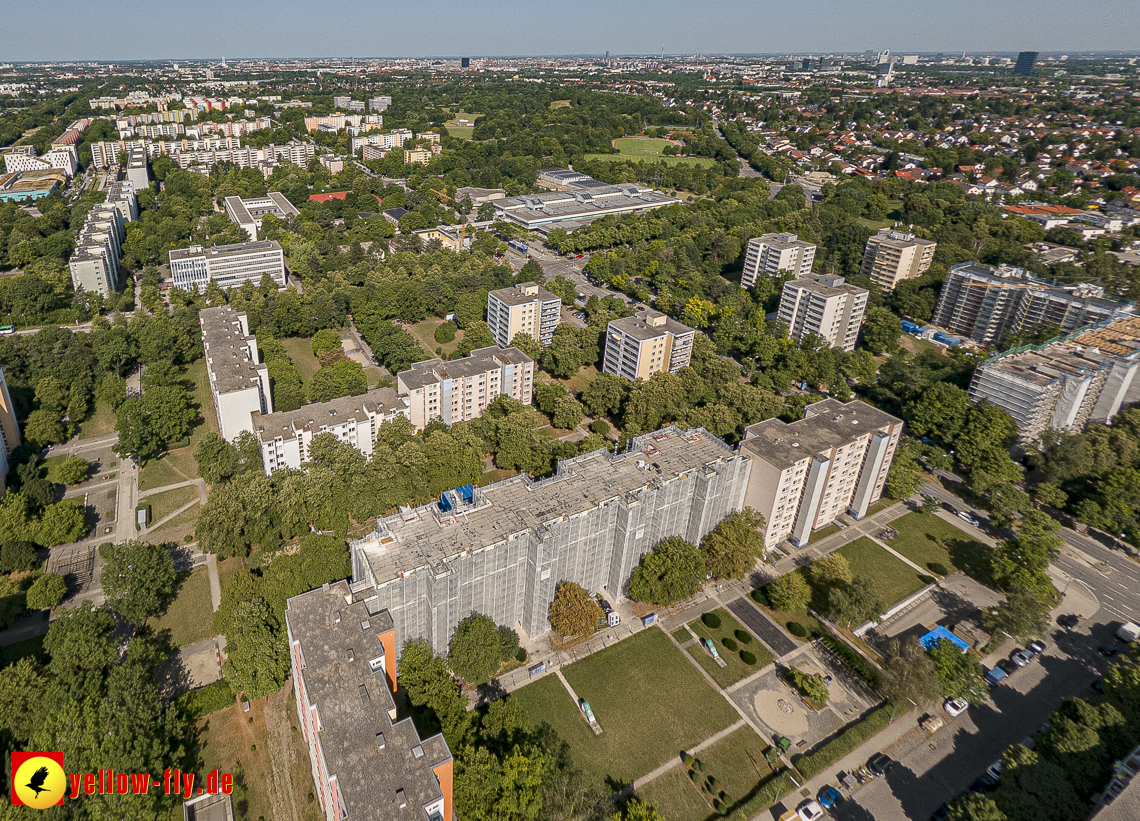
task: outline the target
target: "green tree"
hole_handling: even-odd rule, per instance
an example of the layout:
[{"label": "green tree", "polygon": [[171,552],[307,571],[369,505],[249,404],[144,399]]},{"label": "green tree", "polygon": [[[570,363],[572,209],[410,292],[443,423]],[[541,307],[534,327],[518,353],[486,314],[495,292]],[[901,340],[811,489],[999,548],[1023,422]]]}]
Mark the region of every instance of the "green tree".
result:
[{"label": "green tree", "polygon": [[87,462],[81,457],[77,456],[68,456],[58,466],[55,473],[62,483],[69,485],[76,485],[84,481],[87,477],[89,466]]},{"label": "green tree", "polygon": [[119,660],[116,639],[111,635],[116,623],[114,617],[105,610],[95,609],[89,601],[83,601],[79,607],[65,609],[51,625],[44,640],[44,648],[50,657],[50,668],[53,674],[63,677],[74,677],[79,671],[93,671],[110,666]]},{"label": "green tree", "polygon": [[886,308],[872,306],[867,309],[865,315],[860,335],[863,345],[874,354],[893,353],[898,350],[898,340],[902,333],[901,320]]},{"label": "green tree", "polygon": [[944,821],[1008,821],[1007,817],[990,797],[980,793],[968,792],[950,803],[948,812]]},{"label": "green tree", "polygon": [[580,402],[570,395],[565,395],[557,400],[551,419],[554,427],[562,429],[573,429],[584,419],[584,410]]},{"label": "green tree", "polygon": [[118,545],[104,544],[99,551],[104,563],[101,575],[101,583],[108,605],[130,623],[139,626],[148,618],[163,612],[173,592],[176,576],[174,564],[170,551],[176,547],[174,543],[153,544],[129,541]]},{"label": "green tree", "polygon": [[911,433],[917,436],[931,436],[944,443],[954,443],[965,425],[970,407],[969,395],[964,390],[950,383],[938,382],[922,393],[920,397],[904,408],[904,417]]},{"label": "green tree", "polygon": [[1019,588],[1008,592],[1006,600],[988,610],[984,618],[984,623],[988,632],[995,636],[1006,634],[1023,643],[1043,637],[1048,629],[1051,604],[1038,588]]},{"label": "green tree", "polygon": [[470,684],[479,685],[486,684],[499,669],[501,658],[501,645],[499,633],[493,621],[478,612],[460,621],[449,644],[448,655],[448,665],[454,674]]},{"label": "green tree", "polygon": [[697,547],[678,536],[659,541],[648,554],[643,555],[632,573],[628,587],[629,595],[633,600],[661,605],[667,605],[695,595],[705,577],[706,568],[704,559]]},{"label": "green tree", "polygon": [[1069,821],[1086,817],[1088,808],[1076,793],[1065,769],[1040,757],[1034,752],[1019,744],[1007,749],[1003,756],[1002,780],[998,790],[993,793],[994,802],[1009,821]]},{"label": "green tree", "polygon": [[59,379],[53,376],[45,376],[36,384],[35,399],[39,406],[60,415],[65,409],[68,403],[68,393]]},{"label": "green tree", "polygon": [[942,691],[945,696],[962,699],[976,706],[985,702],[987,690],[983,676],[985,670],[977,659],[948,640],[942,640],[928,651],[935,665]]},{"label": "green tree", "polygon": [[235,694],[244,693],[247,699],[257,699],[279,690],[290,666],[286,636],[277,617],[271,612],[263,599],[256,598],[238,603],[231,617],[227,632],[227,657],[223,671]]},{"label": "green tree", "polygon": [[828,594],[828,610],[833,619],[841,625],[850,627],[874,619],[880,615],[885,608],[882,600],[875,588],[873,580],[864,577],[856,577],[849,585],[832,588]]},{"label": "green tree", "polygon": [[58,414],[49,410],[39,409],[29,413],[24,425],[23,434],[25,439],[38,448],[63,442],[66,438],[66,434],[60,422]]},{"label": "green tree", "polygon": [[600,373],[587,386],[582,395],[582,401],[586,409],[591,415],[598,416],[607,415],[618,416],[628,391],[628,382],[619,376],[608,373]]},{"label": "green tree", "polygon": [[312,350],[314,357],[319,357],[320,353],[330,350],[342,350],[342,342],[338,333],[334,330],[326,328],[320,330],[313,336],[311,344]]},{"label": "green tree", "polygon": [[553,629],[563,637],[573,637],[587,635],[594,632],[602,616],[602,611],[596,600],[581,586],[568,580],[563,580],[558,583],[555,589],[555,596],[549,608],[548,616]]},{"label": "green tree", "polygon": [[267,369],[269,374],[274,407],[275,412],[285,412],[300,409],[305,403],[305,396],[302,379],[298,370],[289,359],[274,359],[267,362]]},{"label": "green tree", "polygon": [[114,373],[110,373],[103,376],[96,390],[96,398],[116,411],[126,399],[126,382],[124,378]]},{"label": "green tree", "polygon": [[793,613],[805,608],[811,599],[812,591],[807,581],[800,572],[793,571],[776,578],[765,587],[765,592],[773,607],[780,611],[788,613]]},{"label": "green tree", "polygon": [[763,531],[765,524],[763,517],[750,507],[731,514],[720,522],[702,540],[701,549],[708,569],[717,579],[741,579],[752,569],[764,552]]},{"label": "green tree", "polygon": [[510,341],[511,346],[516,348],[537,362],[540,358],[542,354],[542,348],[538,341],[530,334],[523,332],[517,332]]},{"label": "green tree", "polygon": [[66,594],[66,583],[62,576],[51,573],[45,573],[36,579],[26,593],[27,608],[33,610],[53,608],[59,604]]},{"label": "green tree", "polygon": [[568,324],[560,324],[557,329],[551,342],[543,352],[542,366],[558,378],[569,378],[575,375],[584,363],[582,348],[577,329]]},{"label": "green tree", "polygon": [[24,657],[0,670],[0,728],[8,731],[17,742],[27,742],[36,726],[44,694],[49,682],[39,662],[34,657]]},{"label": "green tree", "polygon": [[464,336],[457,349],[457,353],[461,356],[468,356],[472,351],[495,345],[495,337],[486,322],[476,321],[469,324],[464,331]]},{"label": "green tree", "polygon": [[516,630],[504,625],[498,628],[500,658],[502,662],[508,662],[515,658],[520,648],[520,640]]},{"label": "green tree", "polygon": [[168,443],[177,441],[188,436],[191,426],[198,418],[198,410],[193,406],[190,394],[183,387],[173,386],[151,388],[140,398],[133,397],[126,400],[117,412],[117,425],[120,437],[115,450],[121,455],[136,453],[144,460],[153,457]]},{"label": "green tree", "polygon": [[885,699],[900,707],[909,709],[907,705],[912,702],[920,708],[937,701],[941,695],[941,686],[934,662],[918,642],[893,639],[884,648],[882,665],[878,680],[878,690]]},{"label": "green tree", "polygon": [[8,573],[33,570],[38,566],[38,553],[36,545],[27,541],[9,541],[0,546],[0,573]]},{"label": "green tree", "polygon": [[841,555],[832,553],[815,560],[811,566],[811,578],[815,584],[822,587],[843,586],[848,585],[852,582],[853,578],[848,561]]}]

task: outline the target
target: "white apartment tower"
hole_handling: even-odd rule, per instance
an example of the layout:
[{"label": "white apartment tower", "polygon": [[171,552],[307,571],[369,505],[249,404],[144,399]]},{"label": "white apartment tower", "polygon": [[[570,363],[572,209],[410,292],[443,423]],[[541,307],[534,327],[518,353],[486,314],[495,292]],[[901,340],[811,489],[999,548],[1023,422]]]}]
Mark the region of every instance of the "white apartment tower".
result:
[{"label": "white apartment tower", "polygon": [[489,404],[502,395],[507,395],[526,405],[530,405],[533,391],[534,361],[517,348],[486,347],[474,351],[467,357],[446,362],[436,359],[415,363],[410,369],[397,374],[397,388],[400,395],[408,404],[408,416],[416,430],[422,430],[431,420],[438,419],[449,425],[478,418]]},{"label": "white apartment tower", "polygon": [[644,309],[633,316],[611,321],[607,327],[603,367],[604,372],[615,374],[631,380],[638,379],[648,380],[653,374],[660,372],[674,373],[689,364],[696,331],[656,310]]},{"label": "white apartment tower", "polygon": [[937,243],[916,237],[913,233],[887,228],[870,237],[865,247],[860,273],[870,279],[884,291],[893,291],[900,281],[919,277],[929,269],[933,261]]},{"label": "white apartment tower", "polygon": [[790,336],[798,341],[813,333],[825,340],[829,346],[849,352],[854,350],[867,305],[868,291],[845,283],[844,278],[825,275],[812,275],[784,283],[779,304],[779,318],[787,324]]},{"label": "white apartment tower", "polygon": [[259,361],[256,338],[250,334],[248,319],[246,313],[238,313],[228,306],[205,308],[199,314],[205,352],[207,371],[221,435],[228,441],[233,441],[243,431],[255,433],[252,421],[252,413],[273,414],[273,409],[269,377],[267,366]]},{"label": "white apartment tower", "polygon": [[524,283],[492,291],[488,295],[487,322],[498,346],[509,347],[516,333],[525,333],[543,345],[550,344],[560,321],[561,303],[560,297],[534,283]]},{"label": "white apartment tower", "polygon": [[106,202],[92,207],[80,232],[69,262],[70,275],[75,289],[81,288],[89,293],[96,293],[105,296],[122,288],[122,273],[119,262],[124,234],[124,222],[120,208]]},{"label": "white apartment tower", "polygon": [[801,277],[811,273],[817,246],[799,239],[795,233],[768,233],[749,240],[745,256],[741,282],[744,287],[753,287],[760,277],[776,277],[783,273],[789,273]]},{"label": "white apartment tower", "polygon": [[300,215],[298,209],[280,192],[270,192],[264,197],[244,199],[237,196],[226,197],[224,201],[225,210],[231,221],[246,231],[251,241],[257,240],[257,234],[261,227],[263,218],[267,215],[272,215],[281,220],[286,220]]}]

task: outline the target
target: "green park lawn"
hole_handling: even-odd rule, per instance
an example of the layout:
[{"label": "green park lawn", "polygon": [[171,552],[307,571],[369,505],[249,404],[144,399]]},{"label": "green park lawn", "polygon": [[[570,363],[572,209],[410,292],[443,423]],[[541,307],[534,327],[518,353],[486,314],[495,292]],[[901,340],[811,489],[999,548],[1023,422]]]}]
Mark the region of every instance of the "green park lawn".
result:
[{"label": "green park lawn", "polygon": [[150,619],[150,626],[156,630],[170,630],[173,646],[181,647],[201,641],[211,636],[213,612],[210,594],[207,567],[200,566],[187,573],[183,572],[178,575],[175,598],[160,617]]},{"label": "green park lawn", "polygon": [[610,779],[610,783],[629,783],[737,720],[738,714],[701,676],[660,630],[646,630],[564,668],[563,673],[579,697],[589,701],[604,733],[596,737],[556,676],[548,676],[515,692],[511,697],[519,702],[535,726],[546,721],[569,746],[574,762],[599,780]]},{"label": "green park lawn", "polygon": [[962,530],[933,513],[912,512],[891,522],[891,526],[899,531],[899,535],[889,543],[892,548],[912,561],[942,576],[942,572],[933,570],[935,565],[940,565],[951,572],[967,570],[972,563],[968,560],[972,557],[983,557],[987,549],[983,544],[972,539]]},{"label": "green park lawn", "polygon": [[[475,120],[482,115],[465,112],[459,112],[453,115],[452,119],[445,123],[448,133],[453,137],[466,140],[472,140]],[[461,125],[457,122],[461,119],[469,120],[467,124]]]},{"label": "green park lawn", "polygon": [[201,511],[201,504],[197,504],[175,516],[169,521],[157,528],[150,531],[141,539],[150,543],[157,543],[163,541],[178,541],[188,534],[193,534],[193,527]]},{"label": "green park lawn", "polygon": [[284,346],[290,358],[300,374],[306,392],[313,378],[313,377],[320,368],[320,363],[312,352],[312,338],[288,338],[280,340]]},{"label": "green park lawn", "polygon": [[454,340],[449,343],[440,343],[435,341],[434,334],[437,328],[444,323],[443,319],[436,317],[430,317],[411,326],[407,329],[426,352],[433,357],[437,357],[441,355],[436,353],[436,348],[441,348],[444,358],[456,350],[463,338],[463,331],[458,329]]},{"label": "green park lawn", "polygon": [[618,151],[626,155],[660,155],[666,147],[672,144],[668,139],[626,137],[615,140],[613,144]]},{"label": "green park lawn", "polygon": [[[762,601],[757,601],[755,595],[764,593],[761,589],[750,594],[749,599],[750,603],[756,606],[792,635],[793,640],[804,642],[824,633],[819,621],[804,608],[794,612],[782,611],[772,607],[764,595]],[[793,624],[799,625],[802,629],[803,636],[797,636],[794,631]],[[807,572],[802,570],[796,571],[803,574],[807,579]]]},{"label": "green park lawn", "polygon": [[[735,637],[735,631],[744,629],[736,619],[724,609],[712,610],[721,620],[721,627],[714,629],[708,628],[700,618],[688,624],[688,629],[700,639],[707,638],[712,639],[720,656],[726,663],[726,667],[721,668],[699,642],[690,645],[685,649],[696,661],[722,688],[726,688],[758,671],[773,661],[774,657],[762,643],[753,636],[749,644],[742,643]],[[741,659],[740,652],[746,650],[756,656],[756,664],[748,665]],[[737,651],[728,650],[722,642],[726,639],[732,640],[738,647]]]},{"label": "green park lawn", "polygon": [[193,455],[193,444],[162,453],[159,458],[150,460],[141,468],[139,476],[139,491],[145,491],[197,478],[197,465]]},{"label": "green park lawn", "polygon": [[644,153],[634,154],[606,154],[593,153],[585,155],[585,159],[592,161],[596,160],[614,162],[619,162],[623,161],[634,162],[650,161],[655,162],[664,162],[671,166],[682,164],[695,165],[703,167],[710,167],[715,165],[715,160],[708,157],[668,157],[657,154]]},{"label": "green park lawn", "polygon": [[198,498],[198,487],[194,485],[144,497],[139,502],[151,504],[151,522],[156,523],[185,505]]},{"label": "green park lawn", "polygon": [[568,379],[558,379],[568,390],[579,396],[600,373],[594,365],[586,365],[578,370],[573,376]]},{"label": "green park lawn", "polygon": [[677,767],[652,781],[637,791],[637,797],[643,802],[656,806],[660,817],[669,821],[702,821],[715,816],[711,802],[703,791],[691,781],[686,768]]},{"label": "green park lawn", "polygon": [[865,577],[871,579],[885,607],[890,607],[923,587],[924,583],[915,570],[866,537],[861,537],[835,552],[848,560],[853,577]]},{"label": "green park lawn", "polygon": [[78,439],[91,439],[111,433],[116,429],[116,415],[111,406],[103,402],[96,402],[95,408],[89,417],[79,425]]}]

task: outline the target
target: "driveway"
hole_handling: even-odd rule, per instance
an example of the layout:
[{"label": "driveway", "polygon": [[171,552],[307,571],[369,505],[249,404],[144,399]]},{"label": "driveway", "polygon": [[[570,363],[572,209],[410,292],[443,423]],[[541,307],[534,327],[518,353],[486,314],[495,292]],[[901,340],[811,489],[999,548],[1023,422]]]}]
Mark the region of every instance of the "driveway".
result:
[{"label": "driveway", "polygon": [[740,597],[725,606],[750,630],[755,634],[772,650],[776,657],[780,658],[798,649],[800,645],[783,633],[781,629],[764,614]]}]

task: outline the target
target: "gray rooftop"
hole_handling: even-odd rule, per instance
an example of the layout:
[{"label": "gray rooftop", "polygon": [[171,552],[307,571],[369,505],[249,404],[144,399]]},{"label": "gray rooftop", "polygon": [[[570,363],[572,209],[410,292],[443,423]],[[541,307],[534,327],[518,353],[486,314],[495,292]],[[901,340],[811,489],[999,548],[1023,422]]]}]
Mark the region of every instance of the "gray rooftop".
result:
[{"label": "gray rooftop", "polygon": [[844,404],[834,399],[827,399],[808,406],[805,410],[805,417],[790,424],[774,418],[762,421],[747,427],[741,448],[755,454],[777,468],[783,470],[817,453],[847,444],[858,437],[891,425],[902,425],[901,420],[858,400]]},{"label": "gray rooftop", "polygon": [[780,233],[767,233],[751,239],[748,243],[759,243],[781,250],[785,250],[791,248],[801,248],[816,247],[813,243],[799,239],[797,234],[786,232]]},{"label": "gray rooftop", "polygon": [[[695,333],[694,329],[684,325],[660,312],[650,309],[643,309],[633,316],[613,320],[608,324],[641,341],[657,338],[668,332],[675,336]],[[661,324],[651,324],[656,322]]]},{"label": "gray rooftop", "polygon": [[559,462],[556,476],[535,483],[523,474],[476,490],[473,506],[443,525],[437,517],[438,507],[434,503],[379,520],[376,533],[352,544],[368,563],[378,584],[420,568],[431,568],[472,551],[478,551],[506,541],[509,536],[541,527],[545,522],[560,521],[618,498],[633,501],[641,490],[660,485],[714,463],[742,458],[721,440],[702,430],[684,432],[671,427],[636,438],[624,454],[611,454],[603,449]]},{"label": "gray rooftop", "polygon": [[398,374],[398,378],[408,389],[413,390],[437,383],[443,379],[461,379],[481,374],[506,364],[514,364],[525,365],[534,361],[516,347],[500,348],[496,345],[474,350],[469,356],[455,360],[446,361],[436,358],[415,363],[409,369]]},{"label": "gray rooftop", "polygon": [[260,240],[252,242],[231,244],[206,248],[195,245],[188,248],[171,250],[169,256],[171,262],[178,260],[200,257],[205,257],[212,259],[243,256],[247,254],[281,250],[279,243],[275,241]]},{"label": "gray rooftop", "polygon": [[599,217],[609,213],[658,207],[680,202],[680,200],[649,188],[635,184],[608,185],[588,188],[576,184],[575,190],[531,194],[494,201],[496,208],[507,216],[528,224],[538,221],[556,221]]},{"label": "gray rooftop", "polygon": [[393,388],[378,388],[361,395],[341,397],[327,402],[310,404],[293,411],[285,411],[264,415],[257,412],[252,413],[253,428],[261,441],[268,442],[279,436],[288,439],[293,438],[298,431],[308,429],[318,433],[322,426],[332,427],[350,420],[362,422],[368,419],[368,411],[381,415],[406,406]]},{"label": "gray rooftop", "polygon": [[810,275],[787,282],[787,286],[797,287],[827,297],[843,294],[860,295],[858,294],[868,295],[868,291],[845,282],[843,277],[824,275]]},{"label": "gray rooftop", "polygon": [[298,216],[300,211],[282,194],[278,192],[270,192],[264,197],[251,198],[243,199],[238,196],[226,197],[224,202],[227,209],[232,211],[233,219],[240,224],[252,222],[256,219],[268,214],[272,214],[278,218],[285,219]]},{"label": "gray rooftop", "polygon": [[[374,612],[366,600],[373,594],[370,589],[353,593],[348,583],[343,581],[288,599],[286,617],[292,638],[299,641],[305,665],[302,674],[308,699],[316,706],[321,722],[320,738],[329,776],[337,776],[348,818],[371,819],[422,818],[422,806],[439,799],[442,794],[432,768],[451,760],[451,753],[441,734],[421,740],[410,718],[393,723],[389,713],[396,708],[382,667],[374,672],[368,662],[384,652],[378,636],[394,627],[387,611]],[[401,810],[398,791],[406,797],[407,807]]]},{"label": "gray rooftop", "polygon": [[256,339],[243,335],[238,313],[227,305],[200,310],[199,317],[207,358],[209,372],[213,375],[213,387],[219,394],[250,388],[259,378],[258,373],[266,365],[253,363],[247,351],[252,345],[256,351]]},{"label": "gray rooftop", "polygon": [[[546,289],[531,283],[524,283],[512,286],[491,291],[490,294],[509,306],[516,306],[528,304],[537,301],[545,302],[554,301],[560,301],[560,297]],[[524,293],[523,288],[528,285],[537,289],[536,293],[529,295]]]}]

